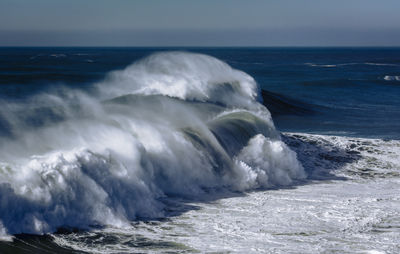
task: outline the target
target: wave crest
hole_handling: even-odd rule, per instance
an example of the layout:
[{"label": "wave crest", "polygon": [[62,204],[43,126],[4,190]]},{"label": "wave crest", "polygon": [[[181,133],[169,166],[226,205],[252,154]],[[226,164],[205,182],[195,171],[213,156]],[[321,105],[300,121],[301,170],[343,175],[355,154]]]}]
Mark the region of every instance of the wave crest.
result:
[{"label": "wave crest", "polygon": [[232,105],[232,101],[237,103],[244,99],[253,100],[257,98],[257,85],[254,79],[247,74],[241,71],[233,69],[227,64],[211,56],[199,54],[179,52],[167,52],[154,54],[132,65],[121,71],[112,72],[105,81],[100,86],[104,93],[108,95],[112,94],[114,97],[123,95],[127,93],[149,95],[163,95],[188,100],[193,100],[222,103],[226,105]]}]

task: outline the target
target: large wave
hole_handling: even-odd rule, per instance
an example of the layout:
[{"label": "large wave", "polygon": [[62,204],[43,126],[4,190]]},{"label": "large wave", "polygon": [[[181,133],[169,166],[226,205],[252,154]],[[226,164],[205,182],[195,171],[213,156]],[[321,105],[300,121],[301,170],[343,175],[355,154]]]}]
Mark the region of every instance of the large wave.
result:
[{"label": "large wave", "polygon": [[58,227],[71,227],[86,228],[92,225],[110,225],[121,227],[138,218],[148,218],[163,217],[164,205],[162,199],[171,195],[190,198],[206,195],[219,190],[240,191],[291,184],[294,180],[304,178],[305,173],[295,154],[280,139],[280,134],[275,130],[269,111],[258,101],[259,93],[257,85],[253,78],[245,73],[234,69],[218,59],[205,55],[177,52],[155,54],[135,63],[123,70],[110,73],[104,81],[95,85],[95,91],[81,92],[67,88],[35,96],[23,102],[1,102],[0,121],[0,234],[32,233],[37,234],[55,231]]}]

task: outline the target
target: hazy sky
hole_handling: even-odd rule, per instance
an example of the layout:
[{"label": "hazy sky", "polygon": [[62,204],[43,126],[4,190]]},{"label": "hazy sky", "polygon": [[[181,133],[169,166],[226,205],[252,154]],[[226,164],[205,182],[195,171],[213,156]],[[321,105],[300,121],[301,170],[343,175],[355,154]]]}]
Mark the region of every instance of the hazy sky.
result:
[{"label": "hazy sky", "polygon": [[0,0],[0,46],[207,46],[375,46],[400,46],[400,0],[196,0],[33,0]]}]

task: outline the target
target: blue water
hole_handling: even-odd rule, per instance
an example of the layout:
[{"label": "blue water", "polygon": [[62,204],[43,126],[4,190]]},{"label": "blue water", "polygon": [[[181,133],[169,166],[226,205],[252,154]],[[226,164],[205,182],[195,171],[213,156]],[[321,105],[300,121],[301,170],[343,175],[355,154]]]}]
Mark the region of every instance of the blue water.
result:
[{"label": "blue water", "polygon": [[[336,137],[343,136],[400,139],[400,48],[0,48],[0,253],[58,252],[63,253],[80,253],[80,249],[101,251],[106,246],[119,253],[120,248],[163,251],[189,248],[174,240],[186,226],[177,223],[178,231],[166,229],[174,241],[158,241],[152,234],[158,235],[164,240],[165,233],[145,222],[152,219],[168,219],[199,208],[191,205],[191,201],[220,199],[223,195],[236,196],[244,192],[286,186],[294,187],[318,180],[352,181],[354,174],[382,185],[360,190],[342,190],[338,193],[350,192],[349,201],[362,190],[373,194],[380,189],[386,196],[387,178],[398,177],[397,168],[392,159],[398,148],[397,141],[388,142]],[[261,101],[269,110],[278,131],[289,132],[329,134],[333,137],[292,134],[283,134],[281,139],[266,111],[255,99]],[[104,226],[119,227],[133,224],[128,234],[102,231]],[[136,237],[135,225],[138,221],[152,232],[149,237]],[[388,206],[373,214],[380,214],[388,207],[394,207],[396,185],[392,184],[391,198],[385,198]],[[330,173],[345,166],[350,168],[348,179]],[[389,160],[364,157],[363,150],[368,156],[381,155],[386,149]],[[205,55],[176,52],[151,55],[161,51],[181,51],[201,53]],[[284,224],[276,234],[281,236],[289,232]],[[193,238],[204,239],[189,226]],[[3,242],[10,234],[16,237],[13,242]],[[343,231],[340,227],[335,238],[342,239]],[[188,226],[194,223],[193,218],[187,217]],[[259,97],[255,98],[257,88],[254,79],[259,87]],[[384,164],[384,175],[377,167]],[[334,140],[346,142],[339,147]],[[347,200],[343,206],[352,206]],[[234,70],[217,59],[231,65]],[[313,236],[301,233],[301,237]],[[28,234],[51,234],[39,236]]]},{"label": "blue water", "polygon": [[[400,48],[0,48],[0,98],[7,101],[27,100],[31,95],[65,86],[86,90],[90,90],[94,83],[103,80],[109,71],[121,69],[154,52],[175,50],[195,52],[211,55],[252,76],[262,89],[272,93],[279,103],[283,102],[285,106],[271,105],[272,102],[265,101],[267,107],[276,108],[273,117],[277,128],[282,131],[316,133],[350,136],[371,137],[389,139],[400,139],[400,66]],[[287,109],[287,105],[301,110]]]}]

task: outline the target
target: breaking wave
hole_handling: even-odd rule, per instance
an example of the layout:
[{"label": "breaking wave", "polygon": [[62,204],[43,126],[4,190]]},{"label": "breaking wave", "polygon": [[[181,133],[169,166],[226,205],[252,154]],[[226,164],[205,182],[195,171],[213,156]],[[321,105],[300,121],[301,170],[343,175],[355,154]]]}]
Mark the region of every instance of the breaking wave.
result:
[{"label": "breaking wave", "polygon": [[95,85],[96,90],[86,93],[64,88],[51,93],[38,95],[23,102],[1,101],[0,118],[0,233],[4,240],[7,234],[26,233],[38,234],[55,231],[60,227],[88,228],[93,225],[111,225],[115,227],[123,227],[133,220],[140,218],[155,218],[164,216],[164,198],[170,196],[197,197],[221,190],[240,191],[292,184],[294,180],[305,178],[305,173],[294,152],[281,141],[279,133],[275,129],[269,111],[260,103],[261,99],[257,85],[252,77],[213,57],[197,54],[176,52],[154,54],[121,70],[110,73],[104,81]]}]

